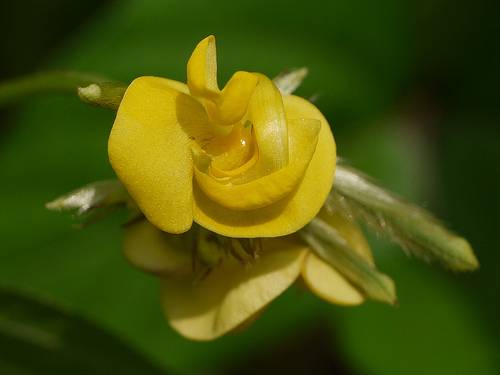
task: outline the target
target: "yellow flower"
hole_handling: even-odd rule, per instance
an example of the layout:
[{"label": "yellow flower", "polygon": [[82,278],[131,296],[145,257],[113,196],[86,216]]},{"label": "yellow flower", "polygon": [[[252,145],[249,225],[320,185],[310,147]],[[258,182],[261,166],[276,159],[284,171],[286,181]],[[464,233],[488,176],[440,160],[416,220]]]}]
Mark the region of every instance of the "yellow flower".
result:
[{"label": "yellow flower", "polygon": [[[47,204],[48,209],[65,210],[77,209],[80,215],[93,213],[100,208],[124,205],[137,214],[137,206],[142,213],[126,228],[124,254],[131,264],[160,278],[162,307],[171,326],[183,336],[196,340],[211,340],[250,322],[273,300],[299,279],[314,293],[328,302],[344,305],[357,305],[367,298],[392,304],[396,302],[395,286],[391,279],[376,269],[370,249],[355,221],[360,219],[418,256],[439,261],[454,270],[463,271],[478,268],[478,262],[468,242],[444,229],[430,213],[403,201],[363,177],[361,173],[344,166],[338,166],[336,185],[330,196],[336,165],[335,143],[328,123],[316,107],[304,99],[289,94],[305,71],[298,71],[279,81],[282,92],[265,75],[240,71],[234,74],[222,90],[217,87],[215,38],[211,35],[198,44],[187,64],[187,84],[158,77],[140,77],[133,81],[123,96],[109,140],[109,155],[111,163],[121,181],[102,181],[87,185]],[[84,100],[111,107],[96,83],[78,91]],[[123,91],[121,87],[113,87],[114,104]]]},{"label": "yellow flower", "polygon": [[[198,282],[193,282],[194,274],[191,255],[192,241],[191,231],[181,235],[168,234],[157,229],[146,220],[142,220],[127,227],[125,236],[124,253],[129,262],[140,269],[157,275],[161,280],[161,300],[165,315],[172,328],[185,337],[195,340],[212,340],[251,321],[268,304],[296,281],[301,278],[307,287],[318,296],[331,303],[346,305],[357,305],[363,301],[363,295],[355,288],[337,271],[317,256],[295,235],[263,239],[259,257],[249,264],[242,264],[230,255],[225,255],[220,263],[214,266],[208,276]],[[353,250],[373,265],[371,252],[357,225],[338,214],[327,215],[323,210],[319,215],[336,229]]]},{"label": "yellow flower", "polygon": [[215,40],[212,35],[198,43],[187,64],[187,84],[158,77],[141,77],[134,80],[128,88],[120,105],[108,143],[109,157],[113,168],[140,209],[153,225],[167,233],[184,233],[191,228],[193,221],[212,232],[231,237],[272,237],[288,235],[300,229],[316,216],[332,187],[336,158],[334,141],[328,123],[317,108],[302,98],[290,95],[282,95],[270,79],[260,74],[241,71],[235,73],[222,90],[218,89]]},{"label": "yellow flower", "polygon": [[[364,297],[337,271],[313,253],[295,233],[320,214],[362,258],[372,265],[371,252],[356,224],[341,216],[320,211],[332,187],[336,161],[335,144],[329,125],[318,109],[309,102],[296,96],[282,94],[272,81],[264,75],[240,71],[234,74],[222,90],[217,87],[215,38],[211,35],[197,45],[187,64],[187,84],[158,77],[139,77],[129,86],[121,102],[109,140],[109,156],[113,168],[146,219],[129,225],[126,232],[124,251],[128,260],[138,268],[159,275],[162,286],[162,305],[167,319],[173,328],[186,337],[197,340],[214,339],[246,323],[299,278],[315,293],[329,302],[348,305],[361,303]],[[244,264],[232,250],[255,251],[252,243],[261,245],[258,258]],[[201,278],[192,263],[204,263],[203,269],[210,272]],[[220,242],[231,243],[229,252]]]}]

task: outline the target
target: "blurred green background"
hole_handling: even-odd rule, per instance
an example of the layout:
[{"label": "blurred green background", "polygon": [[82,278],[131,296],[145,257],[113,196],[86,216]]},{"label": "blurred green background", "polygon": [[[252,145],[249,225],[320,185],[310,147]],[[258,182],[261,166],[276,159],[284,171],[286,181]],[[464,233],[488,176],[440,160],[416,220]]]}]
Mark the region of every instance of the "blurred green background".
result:
[{"label": "blurred green background", "polygon": [[[121,256],[122,215],[117,214],[84,230],[73,230],[70,218],[44,210],[44,203],[78,186],[114,175],[107,161],[106,141],[114,117],[112,112],[86,106],[70,95],[39,96],[0,112],[0,285],[30,290],[90,320],[128,345],[154,365],[175,374],[335,373],[342,374],[500,374],[500,254],[496,242],[500,221],[499,131],[500,111],[498,88],[500,83],[499,8],[495,3],[442,0],[320,1],[165,1],[143,0],[99,1],[0,1],[0,78],[4,79],[43,69],[76,69],[96,73],[127,82],[140,75],[159,75],[185,81],[185,64],[194,45],[207,34],[217,35],[220,83],[237,70],[259,71],[273,77],[286,68],[307,66],[311,72],[298,94],[306,97],[317,96],[317,105],[331,122],[340,154],[393,190],[435,211],[450,227],[470,240],[482,264],[479,272],[457,275],[407,257],[389,243],[371,237],[379,268],[396,280],[400,306],[395,308],[370,302],[355,308],[331,306],[297,288],[285,292],[247,331],[208,343],[190,342],[178,336],[164,322],[158,303],[156,280],[131,268]],[[0,373],[16,372],[6,352],[9,341],[0,341]]]}]

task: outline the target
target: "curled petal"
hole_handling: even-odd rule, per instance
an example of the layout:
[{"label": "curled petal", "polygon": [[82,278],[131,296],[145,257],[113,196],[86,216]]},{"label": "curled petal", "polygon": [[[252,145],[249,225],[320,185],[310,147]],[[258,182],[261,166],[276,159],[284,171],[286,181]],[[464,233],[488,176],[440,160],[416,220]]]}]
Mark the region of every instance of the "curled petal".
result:
[{"label": "curled petal", "polygon": [[235,73],[226,85],[224,89],[220,92],[217,81],[217,65],[215,36],[209,36],[203,40],[197,45],[190,58],[187,65],[188,86],[191,94],[202,99],[212,122],[217,125],[231,125],[239,121],[243,117],[247,110],[248,104],[255,88],[259,81],[259,75],[242,71]]},{"label": "curled petal", "polygon": [[[217,177],[226,177],[238,174],[237,170],[252,158],[257,156],[253,140],[252,131],[250,126],[243,126],[239,123],[238,126],[234,126],[228,135],[220,137],[216,137],[207,144],[203,146],[203,152],[211,159],[207,166],[210,168],[210,173]],[[203,168],[201,170],[206,171]]]},{"label": "curled petal", "polygon": [[[258,74],[259,78],[259,82],[253,94],[249,104],[247,116],[252,125],[259,154],[259,159],[256,166],[257,175],[264,175],[280,169],[287,165],[289,160],[289,154],[287,126],[286,117],[281,94],[277,88],[270,79],[262,75]],[[308,118],[304,116],[289,116],[289,118]],[[253,179],[255,176],[249,176],[248,179]]]},{"label": "curled petal", "polygon": [[217,98],[219,91],[217,80],[217,67],[216,50],[215,37],[211,35],[204,39],[197,45],[190,58],[187,65],[187,81],[189,89],[192,95],[210,98]]},{"label": "curled petal", "polygon": [[316,149],[303,177],[294,190],[284,198],[268,206],[252,210],[237,210],[226,208],[210,199],[195,183],[193,188],[195,205],[194,212],[194,220],[202,226],[214,232],[231,237],[270,237],[283,236],[297,231],[305,225],[315,217],[324,203],[332,187],[336,161],[335,143],[328,123],[316,107],[304,99],[293,96],[287,96],[283,98],[287,118],[303,118],[320,120],[321,124]]},{"label": "curled petal", "polygon": [[262,255],[250,267],[245,267],[232,258],[225,259],[221,266],[217,267],[202,281],[195,285],[190,282],[168,279],[162,280],[162,305],[167,319],[172,327],[182,335],[193,340],[212,340],[232,330],[248,320],[289,287],[299,276],[306,250],[302,243],[294,239],[269,239],[264,241]]},{"label": "curled petal", "polygon": [[[228,83],[221,94],[205,96],[204,105],[215,128],[235,123],[240,120],[246,120],[245,123],[252,127],[256,145],[258,149],[259,159],[251,171],[240,178],[240,183],[249,181],[280,169],[286,166],[289,160],[289,153],[287,123],[281,94],[277,88],[270,79],[260,74],[244,72],[237,72]],[[221,135],[225,131],[218,130]]]},{"label": "curled petal", "polygon": [[224,125],[230,125],[240,121],[245,114],[247,110],[250,99],[258,83],[259,79],[258,75],[242,71],[235,73],[223,89],[218,99],[213,106],[207,106],[212,121],[217,124]]},{"label": "curled petal", "polygon": [[275,172],[249,182],[240,184],[223,183],[195,167],[195,178],[203,192],[213,200],[226,207],[239,210],[250,210],[267,206],[283,198],[294,189],[302,178],[315,152],[321,125],[320,120],[306,119],[288,120],[288,126],[291,160],[287,166]]}]

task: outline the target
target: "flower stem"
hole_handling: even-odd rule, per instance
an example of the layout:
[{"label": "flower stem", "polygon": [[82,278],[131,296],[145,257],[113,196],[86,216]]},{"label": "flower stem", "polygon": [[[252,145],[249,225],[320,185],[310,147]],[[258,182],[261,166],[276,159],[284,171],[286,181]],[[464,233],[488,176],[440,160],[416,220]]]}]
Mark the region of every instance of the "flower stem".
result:
[{"label": "flower stem", "polygon": [[13,104],[28,97],[38,94],[53,93],[76,93],[77,88],[81,86],[86,86],[92,83],[100,83],[110,81],[98,75],[73,71],[47,71],[35,73],[5,81],[0,83],[0,108],[9,105]]}]

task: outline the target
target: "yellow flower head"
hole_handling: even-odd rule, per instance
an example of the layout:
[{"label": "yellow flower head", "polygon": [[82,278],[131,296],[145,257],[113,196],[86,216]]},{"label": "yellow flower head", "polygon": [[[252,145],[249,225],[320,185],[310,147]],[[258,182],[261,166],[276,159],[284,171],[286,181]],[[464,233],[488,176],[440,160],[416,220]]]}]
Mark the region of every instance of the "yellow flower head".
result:
[{"label": "yellow flower head", "polygon": [[[50,209],[78,210],[79,215],[91,213],[96,209],[122,205],[142,212],[126,227],[124,253],[131,264],[160,278],[162,287],[161,300],[165,315],[173,329],[189,339],[211,340],[250,322],[275,298],[298,280],[327,302],[345,305],[357,305],[367,298],[392,304],[396,302],[395,286],[390,277],[378,271],[367,243],[356,223],[356,218],[361,220],[417,256],[437,261],[456,271],[472,270],[478,268],[478,262],[468,242],[448,231],[428,212],[404,201],[365,178],[361,173],[346,166],[337,166],[335,189],[331,192],[336,165],[335,143],[328,124],[317,108],[304,99],[288,94],[295,85],[293,77],[304,73],[299,71],[278,80],[281,91],[263,74],[240,71],[235,73],[222,90],[218,88],[215,40],[211,35],[198,44],[187,63],[187,84],[158,77],[139,77],[132,82],[123,96],[109,140],[109,155],[111,163],[121,181],[102,181],[87,185],[47,204]],[[84,100],[115,108],[117,96],[121,97],[124,88],[114,87],[113,95],[102,95],[100,86],[93,84],[78,91]]]},{"label": "yellow flower head", "polygon": [[168,233],[184,233],[191,228],[193,221],[212,232],[231,237],[271,237],[282,236],[295,232],[308,223],[320,210],[332,186],[336,160],[335,145],[328,123],[317,108],[309,102],[296,96],[282,94],[269,78],[261,74],[241,71],[235,73],[222,90],[218,88],[215,37],[209,36],[197,45],[187,64],[187,84],[159,77],[141,77],[134,80],[128,88],[121,103],[109,140],[109,155],[112,166],[132,197],[146,217],[154,226]]},{"label": "yellow flower head", "polygon": [[[125,238],[125,256],[136,267],[160,276],[162,280],[162,304],[167,318],[173,328],[188,338],[202,340],[213,339],[247,322],[300,277],[310,289],[328,301],[343,304],[357,304],[363,300],[363,296],[334,269],[314,254],[294,233],[313,219],[320,211],[332,187],[336,161],[335,144],[329,125],[317,108],[309,102],[296,96],[282,94],[272,81],[262,74],[240,71],[235,73],[222,90],[218,88],[215,37],[209,36],[197,45],[187,64],[187,84],[158,77],[140,77],[133,81],[123,97],[109,140],[109,154],[112,166],[134,200],[147,219],[129,226]],[[223,235],[232,250],[245,250],[243,245],[252,238],[281,237],[261,240],[259,258],[243,266],[236,256],[227,256],[227,246],[200,239],[200,233],[208,229],[208,235]],[[371,255],[362,235],[354,224],[344,219],[329,217],[355,249],[371,262]],[[197,261],[207,262],[210,273],[197,283],[192,283],[198,274],[192,267],[192,248],[197,248]],[[202,227],[191,229],[194,220]]]}]

